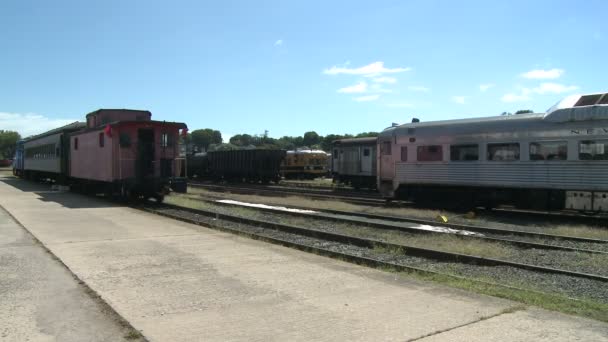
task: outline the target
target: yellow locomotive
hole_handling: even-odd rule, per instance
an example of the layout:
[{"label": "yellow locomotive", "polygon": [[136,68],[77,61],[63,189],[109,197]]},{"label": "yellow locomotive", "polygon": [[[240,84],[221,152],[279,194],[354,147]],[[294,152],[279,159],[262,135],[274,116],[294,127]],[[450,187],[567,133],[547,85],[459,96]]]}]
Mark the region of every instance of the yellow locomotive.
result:
[{"label": "yellow locomotive", "polygon": [[321,150],[297,150],[293,151],[287,151],[287,153],[281,168],[281,171],[285,179],[312,179],[324,176],[327,174],[327,166],[328,154]]}]

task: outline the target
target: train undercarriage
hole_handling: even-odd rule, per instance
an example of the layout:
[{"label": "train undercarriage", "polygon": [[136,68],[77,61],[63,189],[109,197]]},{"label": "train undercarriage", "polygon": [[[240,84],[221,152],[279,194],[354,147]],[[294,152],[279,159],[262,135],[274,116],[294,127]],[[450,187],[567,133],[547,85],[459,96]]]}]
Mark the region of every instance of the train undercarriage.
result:
[{"label": "train undercarriage", "polygon": [[596,191],[572,191],[549,189],[531,189],[475,187],[440,186],[410,185],[401,185],[395,192],[395,199],[408,200],[427,205],[464,209],[475,207],[493,208],[502,205],[509,205],[521,209],[544,210],[560,210],[567,209],[586,212],[602,212],[608,211],[608,193]]}]

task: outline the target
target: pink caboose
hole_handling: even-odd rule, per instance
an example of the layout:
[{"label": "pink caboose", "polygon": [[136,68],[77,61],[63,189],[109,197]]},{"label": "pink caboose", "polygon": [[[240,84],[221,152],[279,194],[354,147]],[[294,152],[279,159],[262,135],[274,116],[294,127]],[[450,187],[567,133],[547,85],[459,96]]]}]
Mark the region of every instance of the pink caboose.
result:
[{"label": "pink caboose", "polygon": [[160,202],[170,187],[177,191],[185,191],[184,160],[180,155],[179,140],[179,131],[187,132],[187,126],[183,123],[159,121],[152,121],[150,111],[119,109],[101,109],[86,115],[87,123],[86,129],[70,134],[69,175],[80,184],[100,186],[108,193],[117,193],[125,197],[154,197]]}]

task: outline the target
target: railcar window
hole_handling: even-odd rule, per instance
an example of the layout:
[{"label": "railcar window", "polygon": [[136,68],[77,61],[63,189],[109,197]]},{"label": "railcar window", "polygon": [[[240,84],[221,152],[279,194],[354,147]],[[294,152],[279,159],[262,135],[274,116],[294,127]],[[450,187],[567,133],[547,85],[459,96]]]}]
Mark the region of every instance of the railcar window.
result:
[{"label": "railcar window", "polygon": [[407,146],[402,146],[401,149],[401,161],[407,161],[408,157],[407,159]]},{"label": "railcar window", "polygon": [[365,148],[363,152],[363,156],[370,156],[370,149],[366,148]]},{"label": "railcar window", "polygon": [[166,133],[162,133],[161,136],[161,147],[168,147],[169,144],[168,139],[168,134]]},{"label": "railcar window", "polygon": [[443,157],[442,145],[431,145],[429,146],[418,146],[417,151],[417,157],[418,161],[442,161]]},{"label": "railcar window", "polygon": [[392,154],[391,149],[391,142],[389,141],[385,141],[387,142],[383,142],[381,146],[381,154],[386,155],[390,155]]},{"label": "railcar window", "polygon": [[515,161],[520,159],[520,148],[519,143],[503,143],[499,144],[487,144],[487,159],[490,161]]},{"label": "railcar window", "polygon": [[105,144],[105,141],[104,132],[100,132],[98,136],[99,140],[99,147],[102,147],[103,148]]},{"label": "railcar window", "polygon": [[594,141],[581,141],[579,145],[579,160],[608,160],[608,140],[596,140]]},{"label": "railcar window", "polygon": [[479,160],[479,148],[477,144],[469,144],[465,145],[450,145],[450,161],[475,161]]},{"label": "railcar window", "polygon": [[581,106],[586,106],[595,104],[602,96],[602,94],[595,94],[591,95],[581,96],[581,97],[574,106],[576,107]]},{"label": "railcar window", "polygon": [[74,141],[74,150],[78,150],[78,138],[75,138]]},{"label": "railcar window", "polygon": [[119,136],[119,141],[120,147],[127,148],[131,146],[131,139],[128,133],[124,132],[121,132]]},{"label": "railcar window", "polygon": [[534,142],[530,143],[529,152],[530,156],[530,160],[567,160],[567,141],[560,141],[558,142]]}]

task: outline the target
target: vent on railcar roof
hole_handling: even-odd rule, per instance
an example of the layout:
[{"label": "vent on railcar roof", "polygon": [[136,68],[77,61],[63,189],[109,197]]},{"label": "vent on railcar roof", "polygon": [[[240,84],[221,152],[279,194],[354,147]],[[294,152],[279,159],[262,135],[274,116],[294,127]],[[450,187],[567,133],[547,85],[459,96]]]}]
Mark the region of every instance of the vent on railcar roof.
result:
[{"label": "vent on railcar roof", "polygon": [[608,93],[605,93],[601,100],[596,104],[608,104]]},{"label": "vent on railcar roof", "polygon": [[583,96],[578,100],[574,106],[574,107],[587,106],[596,104],[604,94],[594,94],[592,95],[587,95]]}]

